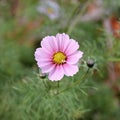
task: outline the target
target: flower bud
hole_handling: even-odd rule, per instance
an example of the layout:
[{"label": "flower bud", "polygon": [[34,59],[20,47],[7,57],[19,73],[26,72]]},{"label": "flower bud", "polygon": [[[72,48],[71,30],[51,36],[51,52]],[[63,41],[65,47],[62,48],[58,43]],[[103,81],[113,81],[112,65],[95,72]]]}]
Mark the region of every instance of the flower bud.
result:
[{"label": "flower bud", "polygon": [[87,62],[87,66],[90,68],[92,68],[94,65],[95,64],[93,60],[91,59],[90,58]]},{"label": "flower bud", "polygon": [[43,79],[46,78],[46,74],[41,72],[41,70],[39,70],[39,77]]}]

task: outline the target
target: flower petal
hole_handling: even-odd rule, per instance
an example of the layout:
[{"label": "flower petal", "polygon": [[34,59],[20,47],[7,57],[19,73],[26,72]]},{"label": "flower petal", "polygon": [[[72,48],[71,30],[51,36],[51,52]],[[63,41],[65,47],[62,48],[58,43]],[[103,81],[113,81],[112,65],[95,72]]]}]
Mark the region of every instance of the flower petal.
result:
[{"label": "flower petal", "polygon": [[58,52],[59,48],[57,39],[54,37],[53,38],[52,47],[53,47],[55,52]]},{"label": "flower petal", "polygon": [[54,64],[53,63],[49,61],[38,61],[37,64],[39,68],[41,68],[47,66]]},{"label": "flower petal", "polygon": [[66,64],[63,65],[64,73],[66,76],[72,76],[78,72],[78,70],[79,70],[77,65],[71,65],[66,63]]},{"label": "flower petal", "polygon": [[70,41],[69,40],[69,36],[67,34],[63,33],[64,34],[57,34],[56,36],[57,42],[58,40],[59,51],[64,52],[68,45]]},{"label": "flower petal", "polygon": [[63,65],[58,65],[53,69],[54,70],[50,72],[48,78],[52,81],[57,81],[62,79],[64,75],[64,70],[62,66]]},{"label": "flower petal", "polygon": [[83,52],[79,51],[77,51],[77,52],[73,54],[70,56],[69,55],[66,62],[69,64],[76,64],[83,55]]},{"label": "flower petal", "polygon": [[34,55],[35,56],[35,60],[38,61],[50,61],[51,59],[51,55],[47,53],[41,48],[37,48]]},{"label": "flower petal", "polygon": [[52,71],[54,68],[55,70],[55,66],[57,65],[50,63],[52,64],[49,64],[45,66],[41,67],[42,74],[43,73],[48,73]]},{"label": "flower petal", "polygon": [[66,54],[69,55],[74,54],[72,53],[76,52],[77,49],[78,51],[79,46],[78,42],[74,41],[76,40],[70,39],[70,43],[66,50],[65,51]]},{"label": "flower petal", "polygon": [[49,53],[53,53],[57,51],[58,49],[56,38],[53,36],[48,36],[44,38],[43,39],[41,42],[41,44],[42,48],[46,49]]}]

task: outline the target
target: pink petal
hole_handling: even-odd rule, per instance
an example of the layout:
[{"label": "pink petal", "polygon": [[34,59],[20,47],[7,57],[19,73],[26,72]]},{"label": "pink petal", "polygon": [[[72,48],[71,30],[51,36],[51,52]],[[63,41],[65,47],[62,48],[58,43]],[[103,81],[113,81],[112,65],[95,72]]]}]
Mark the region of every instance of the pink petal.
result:
[{"label": "pink petal", "polygon": [[63,65],[64,72],[66,76],[72,76],[78,72],[78,70],[79,70],[77,65],[71,65],[66,63],[66,64]]},{"label": "pink petal", "polygon": [[54,37],[53,38],[52,47],[53,47],[55,52],[58,52],[59,48],[57,39]]},{"label": "pink petal", "polygon": [[39,68],[40,68],[51,65],[52,64],[54,64],[50,61],[38,61],[37,64]]},{"label": "pink petal", "polygon": [[48,36],[44,38],[41,42],[42,49],[43,47],[45,51],[46,50],[48,51],[46,52],[53,53],[58,51],[58,47],[56,38],[53,36]]},{"label": "pink petal", "polygon": [[37,61],[41,61],[39,60],[43,59],[46,60],[44,59],[50,60],[51,59],[51,55],[47,53],[41,48],[37,48],[35,52],[35,60]]},{"label": "pink petal", "polygon": [[59,51],[61,50],[61,46],[63,43],[62,35],[58,33],[56,36],[56,38],[58,43]]},{"label": "pink petal", "polygon": [[67,47],[69,43],[69,36],[67,34],[63,33],[64,34],[57,34],[56,36],[57,42],[58,40],[59,51],[64,52]]},{"label": "pink petal", "polygon": [[79,46],[78,42],[74,41],[76,40],[70,39],[70,43],[66,50],[65,49],[65,53],[68,55],[71,55],[73,53],[77,50],[78,50]]},{"label": "pink petal", "polygon": [[48,36],[42,39],[44,40],[41,41],[41,45],[42,49],[43,49],[49,52],[50,54],[52,52],[53,54],[53,51],[49,43],[47,42],[52,39]]},{"label": "pink petal", "polygon": [[62,79],[64,75],[64,71],[62,65],[58,65],[53,69],[54,70],[50,72],[48,78],[52,81],[57,81]]},{"label": "pink petal", "polygon": [[43,73],[48,73],[52,71],[55,67],[57,65],[50,63],[52,64],[49,64],[45,66],[41,67],[42,74]]},{"label": "pink petal", "polygon": [[83,52],[79,51],[77,51],[77,52],[73,54],[70,56],[68,56],[67,61],[68,64],[76,64],[83,55]]}]

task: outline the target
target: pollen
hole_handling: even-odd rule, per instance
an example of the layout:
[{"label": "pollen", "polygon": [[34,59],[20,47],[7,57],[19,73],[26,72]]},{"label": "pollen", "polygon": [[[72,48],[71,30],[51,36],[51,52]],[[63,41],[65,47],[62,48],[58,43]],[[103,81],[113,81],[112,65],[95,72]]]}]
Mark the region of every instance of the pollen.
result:
[{"label": "pollen", "polygon": [[53,57],[53,62],[57,64],[61,64],[65,63],[66,59],[66,55],[62,52],[58,52],[54,54]]}]

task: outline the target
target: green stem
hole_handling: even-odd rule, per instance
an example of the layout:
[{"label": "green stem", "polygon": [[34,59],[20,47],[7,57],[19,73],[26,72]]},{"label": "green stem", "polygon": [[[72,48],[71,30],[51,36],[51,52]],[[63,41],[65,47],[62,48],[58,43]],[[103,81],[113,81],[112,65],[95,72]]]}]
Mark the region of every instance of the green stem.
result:
[{"label": "green stem", "polygon": [[76,13],[80,11],[77,10],[80,8],[80,1],[79,3],[75,9],[73,11],[67,23],[67,25],[64,29],[65,33],[66,32],[68,31],[68,27],[71,23],[72,19],[78,14]]},{"label": "green stem", "polygon": [[[66,33],[70,34],[76,25],[80,20],[81,15],[82,16],[86,9],[88,5],[91,1],[92,0],[88,0],[81,10],[75,18],[75,20],[74,18],[72,22],[71,23],[72,16],[71,19],[69,21],[68,26],[66,32]],[[78,7],[79,7],[79,6],[78,5]],[[75,10],[76,10],[76,9],[75,8]],[[73,11],[73,13],[74,13],[74,12]]]},{"label": "green stem", "polygon": [[58,89],[57,93],[59,93],[59,80],[58,83]]},{"label": "green stem", "polygon": [[49,91],[49,87],[43,79],[43,83],[45,87],[47,92]]},{"label": "green stem", "polygon": [[48,88],[48,87],[45,81],[43,80],[42,80],[45,87]]}]

